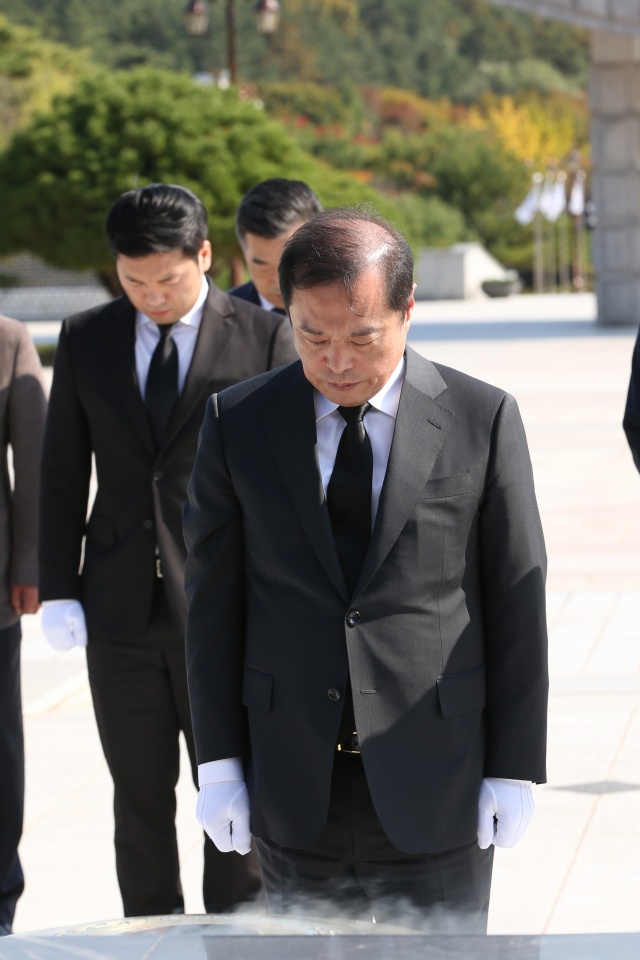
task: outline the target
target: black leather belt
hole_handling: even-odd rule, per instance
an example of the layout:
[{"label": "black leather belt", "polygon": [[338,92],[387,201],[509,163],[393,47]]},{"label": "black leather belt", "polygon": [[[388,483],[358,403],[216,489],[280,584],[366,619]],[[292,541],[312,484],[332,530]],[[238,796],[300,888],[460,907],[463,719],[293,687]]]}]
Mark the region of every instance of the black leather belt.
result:
[{"label": "black leather belt", "polygon": [[361,752],[359,745],[358,736],[355,730],[348,739],[338,743],[336,747],[337,752],[352,754],[360,754]]}]

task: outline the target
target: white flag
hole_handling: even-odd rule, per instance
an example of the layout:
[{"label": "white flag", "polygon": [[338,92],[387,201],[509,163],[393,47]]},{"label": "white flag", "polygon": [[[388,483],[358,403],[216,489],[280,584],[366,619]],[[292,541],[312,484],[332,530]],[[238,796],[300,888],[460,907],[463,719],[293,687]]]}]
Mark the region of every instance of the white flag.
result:
[{"label": "white flag", "polygon": [[541,188],[540,182],[534,182],[529,192],[523,201],[514,213],[514,217],[521,225],[526,226],[532,222],[539,207]]},{"label": "white flag", "polygon": [[554,182],[546,180],[540,199],[539,208],[542,214],[551,222],[555,222],[566,208],[566,201],[565,180],[557,180]]},{"label": "white flag", "polygon": [[573,216],[580,216],[584,213],[585,203],[584,180],[576,178],[574,181],[572,188],[568,207],[569,213]]}]

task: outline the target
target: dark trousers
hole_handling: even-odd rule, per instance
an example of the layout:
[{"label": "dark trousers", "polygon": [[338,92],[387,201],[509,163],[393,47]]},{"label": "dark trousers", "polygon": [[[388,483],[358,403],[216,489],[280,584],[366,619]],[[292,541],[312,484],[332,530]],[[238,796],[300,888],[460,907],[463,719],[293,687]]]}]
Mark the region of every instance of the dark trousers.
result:
[{"label": "dark trousers", "polygon": [[402,926],[431,933],[486,935],[494,846],[482,851],[476,842],[461,847],[429,854],[405,854],[396,849],[387,838],[374,810],[360,755],[336,754],[333,771],[330,806],[326,825],[319,839],[308,849],[285,848],[270,840],[258,839],[257,846],[270,912],[365,920]]},{"label": "dark trousers", "polygon": [[20,676],[20,653],[21,630],[19,622],[0,631],[0,926],[11,929],[17,902],[24,889],[24,878],[18,854],[18,847],[22,832],[24,803],[24,752]]},{"label": "dark trousers", "polygon": [[[133,641],[116,642],[90,636],[87,652],[89,678],[100,738],[114,784],[115,844],[117,874],[126,917],[184,912],[175,824],[176,806],[175,790],[179,775],[179,734],[182,729],[188,748],[194,782],[197,786],[197,768],[187,686],[184,640],[172,625],[160,579],[156,579],[152,616],[145,634]],[[206,912],[225,912],[256,895],[262,885],[255,851],[243,858],[238,853],[222,853],[205,837],[203,893]]]}]

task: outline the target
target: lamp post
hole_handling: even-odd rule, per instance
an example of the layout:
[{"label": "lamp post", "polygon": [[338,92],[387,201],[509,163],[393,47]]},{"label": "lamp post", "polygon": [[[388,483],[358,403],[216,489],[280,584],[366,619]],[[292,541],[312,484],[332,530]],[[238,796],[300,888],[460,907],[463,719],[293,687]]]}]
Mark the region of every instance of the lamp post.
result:
[{"label": "lamp post", "polygon": [[[190,0],[184,10],[184,16],[186,32],[191,36],[203,36],[207,33],[209,18],[209,8],[205,0]],[[254,9],[257,29],[265,35],[273,34],[278,28],[280,16],[280,5],[278,0],[259,0]],[[227,0],[226,5],[227,37],[227,56],[229,76],[231,84],[235,84],[237,77],[235,43],[235,0]]]}]

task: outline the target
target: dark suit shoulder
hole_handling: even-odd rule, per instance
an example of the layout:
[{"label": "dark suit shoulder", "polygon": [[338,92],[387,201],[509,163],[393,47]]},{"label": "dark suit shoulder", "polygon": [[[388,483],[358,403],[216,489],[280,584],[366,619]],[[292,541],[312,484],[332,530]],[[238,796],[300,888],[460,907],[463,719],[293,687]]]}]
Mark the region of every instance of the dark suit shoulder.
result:
[{"label": "dark suit shoulder", "polygon": [[435,401],[455,410],[464,410],[476,415],[481,412],[486,413],[491,411],[495,412],[509,395],[505,390],[473,377],[456,369],[435,362],[434,366],[446,384],[447,389]]},{"label": "dark suit shoulder", "polygon": [[218,394],[217,403],[220,412],[231,410],[251,398],[251,409],[257,412],[265,399],[267,394],[271,395],[274,388],[286,383],[301,370],[301,361],[297,360],[285,366],[268,371],[225,389]]},{"label": "dark suit shoulder", "polygon": [[93,331],[104,320],[122,316],[128,312],[134,312],[134,308],[128,298],[124,295],[107,302],[70,316],[63,321],[63,326],[67,334],[78,335],[85,331]]},{"label": "dark suit shoulder", "polygon": [[260,299],[252,280],[244,284],[236,286],[228,290],[227,294],[239,299],[250,302],[256,305],[260,305]]},{"label": "dark suit shoulder", "polygon": [[221,309],[221,304],[215,303],[216,308],[222,313],[233,313],[239,322],[250,326],[259,331],[268,331],[270,335],[284,321],[288,321],[285,316],[268,311],[247,300],[236,297],[218,290],[219,295],[225,298],[228,303],[228,311]]}]

